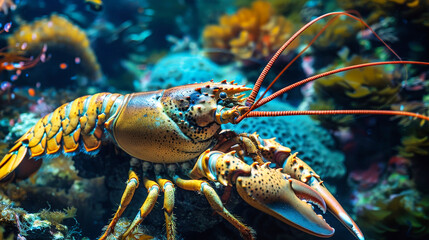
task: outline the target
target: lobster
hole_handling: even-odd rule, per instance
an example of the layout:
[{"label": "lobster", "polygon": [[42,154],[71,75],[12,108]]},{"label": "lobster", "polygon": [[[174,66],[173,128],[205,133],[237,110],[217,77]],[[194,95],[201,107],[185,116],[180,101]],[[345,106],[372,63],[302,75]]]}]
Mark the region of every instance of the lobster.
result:
[{"label": "lobster", "polygon": [[[285,43],[273,57],[262,72],[253,89],[228,81],[197,83],[163,90],[126,94],[101,93],[82,97],[63,105],[41,119],[21,137],[0,162],[0,182],[9,182],[27,178],[38,170],[44,157],[81,152],[95,155],[100,148],[102,141],[111,141],[131,157],[127,183],[116,213],[100,239],[105,239],[114,232],[116,224],[131,200],[140,183],[148,190],[148,195],[133,221],[120,238],[124,239],[139,225],[152,210],[160,193],[164,194],[164,210],[167,238],[174,239],[175,234],[173,214],[175,187],[202,193],[214,210],[236,228],[244,239],[255,239],[255,234],[252,229],[233,216],[224,206],[220,198],[208,181],[217,182],[225,186],[234,186],[242,199],[252,206],[290,225],[315,236],[328,237],[335,233],[323,218],[312,209],[315,205],[325,213],[327,209],[358,239],[364,239],[363,233],[325,186],[317,173],[288,148],[272,139],[262,139],[257,134],[237,133],[222,129],[221,125],[227,123],[236,124],[249,117],[324,114],[382,114],[411,116],[428,120],[427,116],[405,111],[365,110],[290,111],[268,112],[258,112],[254,110],[292,88],[327,75],[362,67],[386,64],[414,64],[429,65],[429,63],[412,61],[395,61],[361,64],[334,70],[305,79],[282,89],[268,97],[255,100],[265,76],[278,57],[298,35],[312,24],[324,17],[345,15],[361,21],[369,28],[363,21],[346,12],[335,12],[323,15],[306,24]],[[135,170],[141,166],[143,175],[139,177]],[[250,90],[251,94],[247,98],[243,92]],[[249,165],[244,158],[252,159],[253,163]],[[300,56],[302,51],[286,68]]]}]

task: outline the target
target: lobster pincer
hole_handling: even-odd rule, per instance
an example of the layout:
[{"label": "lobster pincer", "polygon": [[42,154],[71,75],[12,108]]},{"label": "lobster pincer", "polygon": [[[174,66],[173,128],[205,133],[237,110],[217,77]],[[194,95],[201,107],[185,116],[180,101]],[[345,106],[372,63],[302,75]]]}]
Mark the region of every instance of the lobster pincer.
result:
[{"label": "lobster pincer", "polygon": [[331,213],[359,240],[363,240],[364,238],[363,234],[357,225],[347,213],[335,198],[324,185],[319,175],[310,167],[303,161],[297,157],[297,153],[295,153],[290,155],[284,162],[282,172],[292,177],[310,185],[314,189],[322,196]]},{"label": "lobster pincer", "polygon": [[[216,147],[226,153],[228,145],[232,149],[236,149],[235,145],[238,145],[240,150],[236,153],[244,161],[246,157],[250,157],[255,163],[260,163],[261,157],[265,163],[261,169],[266,169],[268,165],[272,163],[276,166],[277,170],[284,174],[284,177],[290,181],[290,186],[294,191],[295,195],[300,193],[295,190],[300,186],[300,191],[305,191],[303,186],[310,187],[318,193],[313,195],[321,197],[329,210],[357,239],[364,239],[362,232],[357,225],[347,213],[324,185],[322,180],[316,172],[303,161],[297,157],[298,152],[292,154],[290,149],[281,145],[274,138],[268,139],[261,139],[257,133],[249,134],[245,133],[239,134],[229,131],[220,134],[228,138]],[[245,199],[251,205],[273,216],[276,216],[276,212],[269,211],[259,208],[256,203]],[[307,232],[317,235],[316,233],[309,231],[293,223],[289,224]],[[304,215],[304,212],[301,212],[300,218],[307,216],[311,217],[313,215]],[[258,175],[259,181],[264,182],[264,178]],[[244,196],[240,191],[241,188],[236,187],[242,197]],[[266,177],[265,180],[272,181],[271,177]],[[309,191],[307,189],[307,195],[311,195]],[[315,202],[320,203],[320,201]]]},{"label": "lobster pincer", "polygon": [[205,151],[199,158],[193,169],[190,173],[190,177],[194,179],[205,178],[209,180],[218,182],[225,186],[234,186],[241,197],[250,205],[290,225],[316,236],[323,237],[328,237],[334,234],[334,229],[328,225],[321,215],[316,214],[313,209],[312,204],[318,207],[324,212],[326,211],[326,204],[322,197],[317,191],[305,184],[281,172],[281,169],[270,168],[268,163],[263,165],[256,163],[249,165],[236,156],[234,151],[227,153],[216,151]]}]

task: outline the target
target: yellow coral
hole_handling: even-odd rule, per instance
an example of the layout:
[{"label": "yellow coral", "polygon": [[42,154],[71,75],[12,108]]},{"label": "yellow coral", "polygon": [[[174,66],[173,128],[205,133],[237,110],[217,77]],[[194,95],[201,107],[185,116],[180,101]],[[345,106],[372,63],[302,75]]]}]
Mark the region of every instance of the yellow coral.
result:
[{"label": "yellow coral", "polygon": [[88,39],[85,32],[65,18],[55,14],[48,18],[38,20],[30,24],[23,24],[8,40],[11,51],[18,52],[24,51],[29,52],[40,51],[46,43],[48,50],[51,48],[58,48],[71,54],[80,59],[79,64],[82,68],[82,75],[86,76],[90,79],[95,80],[101,77],[100,67],[92,50]]},{"label": "yellow coral", "polygon": [[[270,3],[263,1],[257,1],[253,3],[251,8],[241,8],[233,15],[224,15],[219,20],[219,25],[212,25],[206,26],[203,32],[204,47],[210,50],[209,57],[216,62],[227,62],[233,60],[232,55],[236,57],[240,59],[258,58],[258,59],[266,57],[275,52],[293,33],[293,24],[284,17],[274,15],[273,10]],[[294,48],[299,44],[295,41],[291,48]],[[212,50],[217,50],[218,52],[213,53]],[[233,54],[227,54],[221,52],[231,53]]]},{"label": "yellow coral", "polygon": [[[339,18],[329,24],[330,25],[318,39],[313,43],[313,47],[322,49],[331,48],[329,49],[335,48],[339,49],[343,47],[347,42],[355,38],[358,32],[363,29],[363,25],[359,22],[353,19],[349,18]],[[312,39],[325,25],[324,23],[317,22],[303,33],[303,37],[308,41]]]},{"label": "yellow coral", "polygon": [[[337,105],[345,105],[344,108],[357,108],[376,109],[388,106],[399,101],[399,94],[400,86],[392,82],[393,76],[385,72],[383,67],[366,67],[368,68],[357,69],[348,71],[342,76],[336,75],[317,80],[314,84],[314,88],[318,99],[334,98]],[[371,61],[355,56],[349,62],[349,66]]]},{"label": "yellow coral", "polygon": [[[394,75],[385,72],[384,67],[366,67],[368,68],[357,69],[348,71],[343,74],[329,76],[315,81],[313,87],[315,91],[314,97],[308,106],[311,110],[354,109],[373,109],[388,108],[392,104],[397,103],[400,99],[399,94],[400,86],[393,82]],[[325,126],[330,127],[346,126],[353,122],[353,116],[313,116],[313,118],[321,122]],[[348,65],[354,65],[366,62],[370,62],[370,60],[354,56],[348,63]]]}]

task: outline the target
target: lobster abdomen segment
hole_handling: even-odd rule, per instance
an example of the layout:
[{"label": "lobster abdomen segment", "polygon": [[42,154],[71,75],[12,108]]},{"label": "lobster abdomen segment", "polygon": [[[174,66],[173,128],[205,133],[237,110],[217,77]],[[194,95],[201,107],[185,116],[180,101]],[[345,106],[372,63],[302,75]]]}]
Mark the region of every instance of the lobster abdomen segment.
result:
[{"label": "lobster abdomen segment", "polygon": [[72,153],[81,149],[85,152],[91,152],[99,148],[104,131],[104,124],[107,120],[115,115],[122,104],[123,95],[107,93],[100,93],[94,95],[81,97],[69,103],[63,105],[41,119],[17,141],[15,146],[11,148],[9,152],[0,162],[0,182],[26,178],[36,171],[37,171],[41,164],[41,160],[34,157],[59,153],[61,149],[66,153]]}]

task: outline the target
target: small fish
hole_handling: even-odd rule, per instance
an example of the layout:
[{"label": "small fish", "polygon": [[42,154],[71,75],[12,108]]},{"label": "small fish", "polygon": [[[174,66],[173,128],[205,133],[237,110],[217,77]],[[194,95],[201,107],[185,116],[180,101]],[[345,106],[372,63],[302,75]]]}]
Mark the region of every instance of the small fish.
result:
[{"label": "small fish", "polygon": [[9,89],[10,89],[11,85],[12,86],[10,82],[5,81],[1,83],[0,86],[0,90],[5,91]]},{"label": "small fish", "polygon": [[3,29],[4,29],[5,32],[9,32],[10,28],[11,28],[12,24],[13,23],[9,22],[5,24]]},{"label": "small fish", "polygon": [[64,70],[67,69],[68,65],[66,63],[62,63],[59,65],[60,69]]},{"label": "small fish", "polygon": [[28,94],[32,97],[34,97],[36,94],[36,90],[33,88],[29,88],[28,90]]},{"label": "small fish", "polygon": [[101,11],[103,7],[103,1],[101,0],[85,0],[85,2],[92,10],[97,11]]}]

